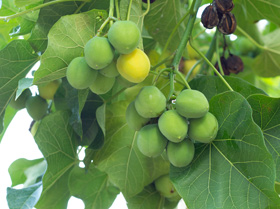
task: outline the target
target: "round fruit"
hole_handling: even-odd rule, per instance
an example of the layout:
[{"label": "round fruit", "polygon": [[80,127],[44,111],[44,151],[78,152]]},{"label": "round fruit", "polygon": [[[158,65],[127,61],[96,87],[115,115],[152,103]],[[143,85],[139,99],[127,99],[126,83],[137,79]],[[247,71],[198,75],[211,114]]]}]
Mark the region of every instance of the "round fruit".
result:
[{"label": "round fruit", "polygon": [[190,138],[199,142],[205,143],[209,143],[214,140],[217,134],[218,130],[218,122],[215,116],[209,112],[207,114],[201,118],[193,119],[190,120],[189,130],[188,134]]},{"label": "round fruit", "polygon": [[[183,74],[186,75],[187,75],[187,74],[197,62],[197,60],[186,60],[185,62],[184,60]],[[198,64],[193,70],[190,77],[191,78],[195,77],[195,76],[198,72],[200,68],[200,64]]]},{"label": "round fruit", "polygon": [[136,138],[138,147],[142,154],[149,157],[155,157],[159,155],[163,152],[165,148],[167,143],[167,139],[162,135],[158,128],[157,124],[149,124],[151,125],[147,125],[140,129],[141,130],[137,133],[137,137]]},{"label": "round fruit", "polygon": [[168,175],[164,175],[155,180],[155,186],[157,190],[163,196],[167,198],[173,198],[179,196],[179,195],[176,190],[170,179]]},{"label": "round fruit", "polygon": [[103,37],[94,37],[88,41],[85,46],[84,51],[84,55],[87,63],[91,68],[96,69],[100,69],[104,68],[110,64],[113,60],[114,56],[114,51],[107,38]]},{"label": "round fruit", "polygon": [[187,135],[188,129],[188,125],[187,120],[176,112],[176,110],[168,110],[161,115],[158,121],[158,125],[161,132],[167,139],[175,143],[181,142]]},{"label": "round fruit", "polygon": [[106,77],[101,74],[98,73],[97,77],[96,78],[93,82],[89,87],[92,92],[96,94],[104,94],[111,90],[115,82],[115,78],[114,77],[112,78]]},{"label": "round fruit", "polygon": [[48,104],[47,101],[38,95],[37,95],[33,97],[29,97],[27,101],[26,102],[26,107],[27,111],[32,118],[36,121],[42,119],[47,113],[48,108]]},{"label": "round fruit", "polygon": [[137,110],[136,112],[134,101],[128,105],[126,112],[126,119],[128,126],[132,129],[136,131],[140,130],[149,120],[148,118],[144,118],[138,114]]},{"label": "round fruit", "polygon": [[135,23],[131,21],[116,21],[111,27],[108,32],[108,38],[110,42],[117,51],[122,54],[128,54],[135,50],[138,45],[140,41],[140,37],[141,37],[140,31]]},{"label": "round fruit", "polygon": [[150,70],[150,63],[149,59],[145,53],[141,50],[139,49],[135,49],[134,51],[129,54],[120,55],[120,56],[117,61],[117,68],[119,73],[127,80],[133,83],[139,83],[143,81],[148,75]]},{"label": "round fruit", "polygon": [[185,89],[187,90],[183,90],[177,97],[176,100],[176,104],[175,104],[177,112],[181,115],[187,118],[199,118],[203,116],[208,112],[209,108],[209,104],[207,99],[204,95],[204,94],[196,90]]},{"label": "round fruit", "polygon": [[156,87],[154,86],[146,86],[141,89],[135,100],[135,107],[137,111],[142,117],[147,118],[154,118],[159,116],[165,110],[166,104],[166,99],[162,92]]},{"label": "round fruit", "polygon": [[173,166],[178,167],[184,167],[191,163],[192,159],[193,159],[195,150],[194,145],[192,141],[186,139],[179,143],[175,143],[169,142],[167,146],[167,155],[170,162]]},{"label": "round fruit", "polygon": [[76,57],[78,58],[74,58],[69,65],[66,72],[66,77],[68,81],[71,86],[77,89],[84,89],[89,87],[93,82],[97,76],[98,72],[92,69],[88,66],[84,57]]},{"label": "round fruit", "polygon": [[106,67],[100,70],[99,73],[103,75],[103,76],[110,77],[115,77],[119,75],[119,73],[117,69],[116,63],[114,61],[112,62]]},{"label": "round fruit", "polygon": [[17,99],[16,101],[15,99],[15,95],[12,97],[10,102],[9,105],[13,108],[17,110],[19,110],[25,108],[25,105],[28,98],[32,96],[32,94],[29,88],[27,89],[25,89],[22,93]]},{"label": "round fruit", "polygon": [[47,83],[41,84],[38,85],[38,87],[39,95],[43,98],[48,100],[52,100],[57,90],[62,82],[62,80],[60,79],[56,79],[58,80],[54,80]]}]

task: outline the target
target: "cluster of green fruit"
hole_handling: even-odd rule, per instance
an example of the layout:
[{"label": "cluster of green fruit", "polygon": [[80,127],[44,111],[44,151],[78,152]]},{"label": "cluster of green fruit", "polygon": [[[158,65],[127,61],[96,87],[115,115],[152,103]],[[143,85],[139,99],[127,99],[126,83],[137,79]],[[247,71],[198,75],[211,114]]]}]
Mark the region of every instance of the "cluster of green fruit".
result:
[{"label": "cluster of green fruit", "polygon": [[145,155],[149,157],[155,157],[161,154],[166,149],[168,159],[173,166],[180,167],[187,166],[192,160],[194,156],[194,141],[205,143],[209,143],[216,138],[218,130],[218,122],[215,116],[209,112],[209,104],[207,99],[204,94],[196,90],[185,89],[176,98],[174,104],[174,109],[166,110],[166,99],[163,93],[155,86],[144,86],[141,90],[134,101],[130,103],[126,111],[126,119],[129,126],[134,130],[139,131],[137,134],[137,144],[140,151]]},{"label": "cluster of green fruit", "polygon": [[22,110],[20,109],[26,108],[27,111],[32,118],[32,119],[36,121],[40,120],[47,114],[48,110],[48,104],[47,100],[52,100],[55,94],[61,83],[61,79],[51,81],[47,83],[41,84],[36,87],[38,87],[39,95],[32,96],[32,94],[29,88],[25,89],[17,99],[15,99],[15,94],[11,99],[9,105],[13,108],[17,110]]},{"label": "cluster of green fruit", "polygon": [[116,21],[110,28],[108,32],[108,38],[96,36],[89,40],[84,47],[84,57],[77,57],[72,60],[67,68],[66,75],[67,79],[71,86],[77,89],[84,89],[89,87],[92,92],[98,94],[105,94],[112,88],[116,80],[121,84],[126,83],[124,82],[138,83],[142,82],[148,75],[150,68],[150,63],[146,54],[141,50],[136,48],[139,44],[141,37],[140,31],[135,23],[131,21]]}]

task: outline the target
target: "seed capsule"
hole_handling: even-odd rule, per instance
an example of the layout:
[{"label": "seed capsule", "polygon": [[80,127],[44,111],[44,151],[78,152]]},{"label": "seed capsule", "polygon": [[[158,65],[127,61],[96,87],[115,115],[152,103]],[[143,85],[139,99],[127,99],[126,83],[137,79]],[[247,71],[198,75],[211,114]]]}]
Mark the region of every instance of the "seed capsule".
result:
[{"label": "seed capsule", "polygon": [[211,29],[219,24],[219,20],[217,11],[216,11],[215,7],[211,6],[213,5],[208,5],[210,6],[207,6],[203,12],[201,17],[201,21],[204,27],[210,29]]},{"label": "seed capsule", "polygon": [[233,0],[214,0],[213,3],[215,7],[216,7],[219,12],[225,14],[223,13],[227,13],[229,12],[233,9],[234,5],[232,1]]},{"label": "seed capsule", "polygon": [[[225,75],[230,75],[230,73],[227,67],[227,61],[225,57],[223,56],[221,56],[220,59],[224,74]],[[219,72],[221,72],[219,68],[218,62],[216,62],[215,67]]]},{"label": "seed capsule", "polygon": [[244,65],[242,59],[238,56],[231,54],[230,55],[227,59],[226,61],[227,69],[228,69],[230,73],[238,74],[238,73],[243,71],[244,67]]},{"label": "seed capsule", "polygon": [[234,33],[235,30],[237,25],[236,22],[236,20],[234,14],[230,13],[225,13],[227,14],[223,14],[222,18],[221,18],[219,23],[218,28],[220,32],[226,35]]}]

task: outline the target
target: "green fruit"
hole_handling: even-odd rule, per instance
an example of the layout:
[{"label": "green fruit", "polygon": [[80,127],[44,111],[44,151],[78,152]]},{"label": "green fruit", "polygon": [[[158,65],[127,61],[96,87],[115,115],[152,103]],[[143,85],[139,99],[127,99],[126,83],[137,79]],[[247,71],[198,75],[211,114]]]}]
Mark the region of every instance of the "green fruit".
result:
[{"label": "green fruit", "polygon": [[178,167],[184,167],[191,163],[192,159],[193,159],[195,150],[193,142],[187,139],[179,143],[175,143],[169,142],[167,146],[167,155],[170,162],[173,166]]},{"label": "green fruit", "polygon": [[128,105],[126,112],[126,119],[128,126],[132,129],[136,131],[140,130],[149,120],[148,118],[144,118],[138,114],[137,110],[136,112],[134,101]]},{"label": "green fruit", "polygon": [[33,97],[29,97],[27,101],[26,102],[26,107],[27,111],[32,118],[36,121],[42,119],[47,113],[48,108],[48,104],[47,101],[38,95],[37,95]]},{"label": "green fruit", "polygon": [[96,94],[104,94],[111,90],[115,82],[115,78],[114,77],[112,78],[106,77],[101,74],[98,73],[97,77],[96,78],[93,82],[89,87],[92,92]]},{"label": "green fruit", "polygon": [[84,89],[89,87],[93,82],[97,76],[98,72],[94,70],[89,67],[86,62],[84,57],[78,57],[74,59],[73,59],[69,65],[66,72],[66,77],[68,81],[71,86],[77,89]]},{"label": "green fruit", "polygon": [[132,83],[124,78],[120,75],[116,77],[116,82],[117,80],[118,84],[124,87],[128,88],[133,86],[137,84],[136,83]]},{"label": "green fruit", "polygon": [[91,68],[96,69],[100,69],[104,68],[110,64],[113,60],[114,56],[114,51],[107,38],[103,37],[93,37],[93,38],[89,40],[86,44],[84,48],[84,55],[87,63]]},{"label": "green fruit", "polygon": [[147,118],[154,118],[159,116],[165,110],[166,104],[166,99],[164,95],[157,87],[153,86],[146,86],[141,89],[135,100],[135,107],[137,111],[142,117]]},{"label": "green fruit", "polygon": [[27,89],[25,89],[22,93],[17,99],[16,101],[15,99],[15,95],[12,97],[10,102],[9,105],[13,108],[17,110],[19,110],[25,108],[25,105],[28,98],[32,96],[32,94],[29,88]]},{"label": "green fruit", "polygon": [[119,75],[119,73],[117,69],[116,63],[114,61],[112,62],[106,67],[100,70],[99,73],[103,75],[103,76],[110,77],[115,77]]},{"label": "green fruit", "polygon": [[167,143],[167,139],[161,134],[158,128],[157,124],[152,124],[142,127],[140,130],[137,134],[136,138],[138,147],[142,154],[149,157],[155,157],[159,155],[163,152],[165,148]]},{"label": "green fruit", "polygon": [[204,116],[204,117],[190,120],[189,130],[188,134],[190,138],[199,142],[206,143],[208,143],[214,140],[217,134],[218,130],[218,122],[215,116],[209,112]]},{"label": "green fruit", "polygon": [[173,198],[179,196],[179,195],[176,190],[169,177],[169,175],[164,175],[155,180],[155,186],[157,190],[163,196],[167,198]]},{"label": "green fruit", "polygon": [[62,82],[62,80],[60,79],[56,79],[58,80],[54,80],[43,84],[39,84],[38,87],[39,95],[43,98],[48,100],[52,100],[57,90]]},{"label": "green fruit", "polygon": [[164,206],[163,209],[173,209],[177,207],[175,206],[177,206],[179,201],[181,198],[177,201],[170,201],[170,199],[166,198],[164,202]]},{"label": "green fruit", "polygon": [[176,110],[168,110],[161,115],[158,121],[158,125],[161,132],[167,139],[175,143],[181,142],[187,135],[188,129],[188,125],[187,120],[176,112]]},{"label": "green fruit", "polygon": [[138,45],[140,41],[140,37],[141,37],[140,31],[135,23],[131,21],[116,21],[111,27],[108,32],[108,38],[110,42],[119,53],[124,54],[128,54],[135,50]]},{"label": "green fruit", "polygon": [[178,113],[183,116],[187,118],[199,118],[205,115],[209,110],[209,104],[207,99],[204,94],[199,91],[195,90],[186,89],[181,92],[177,97],[175,106]]}]

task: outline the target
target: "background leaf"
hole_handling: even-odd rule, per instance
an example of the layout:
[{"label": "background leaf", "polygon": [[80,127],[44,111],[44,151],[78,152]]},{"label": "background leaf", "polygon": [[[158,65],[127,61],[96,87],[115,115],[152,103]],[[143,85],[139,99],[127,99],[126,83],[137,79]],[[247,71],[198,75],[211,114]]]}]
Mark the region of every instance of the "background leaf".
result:
[{"label": "background leaf", "polygon": [[119,187],[122,193],[127,197],[131,197],[142,191],[146,185],[150,184],[153,180],[162,175],[168,173],[169,167],[169,162],[165,161],[160,157],[154,158],[149,158],[143,155],[138,149],[136,142],[136,135],[137,133],[129,128],[126,122],[125,115],[125,111],[129,103],[126,101],[124,102],[118,102],[107,106],[106,111],[106,137],[104,146],[97,152],[93,160],[95,164],[97,164],[99,169],[107,173],[108,173],[110,179],[115,185]]},{"label": "background leaf", "polygon": [[37,60],[37,55],[33,53],[33,50],[27,41],[23,40],[15,40],[8,44],[5,48],[0,51],[0,93],[1,97],[0,104],[0,118],[2,118],[0,122],[0,134],[3,130],[3,116],[6,108],[12,96],[16,91],[18,85],[18,81],[24,77],[25,77],[28,72],[33,66]]},{"label": "background leaf", "polygon": [[272,158],[265,145],[262,133],[260,129],[254,122],[251,115],[252,113],[250,106],[244,97],[235,92],[225,92],[212,98],[210,102],[210,110],[217,118],[219,125],[219,130],[216,138],[213,142],[206,144],[196,143],[195,157],[189,166],[182,168],[171,167],[171,178],[177,190],[185,201],[188,207],[193,209],[216,208],[277,208],[280,203],[280,199],[274,190],[275,172],[275,166]]},{"label": "background leaf", "polygon": [[76,57],[82,56],[84,47],[88,40],[92,38],[102,23],[102,21],[98,21],[96,18],[101,16],[105,20],[107,16],[104,11],[92,10],[90,12],[72,15],[62,17],[52,28],[48,36],[48,47],[44,54],[42,55],[41,60],[41,65],[34,75],[34,83],[37,84],[39,83],[57,79],[65,76],[67,67],[70,62]]},{"label": "background leaf", "polygon": [[[3,138],[6,131],[10,123],[16,114],[17,112],[18,111],[12,108],[13,107],[8,106],[5,111],[5,114],[0,117],[0,121],[3,121],[3,130],[1,134],[0,135],[0,143],[2,139]],[[3,118],[4,116],[4,120]]]},{"label": "background leaf", "polygon": [[87,171],[84,169],[77,166],[71,171],[69,178],[69,188],[71,195],[72,195],[83,200],[85,204],[85,209],[90,209],[94,208],[101,209],[106,209],[110,208],[116,197],[119,193],[119,189],[109,184],[109,179],[107,174],[98,170],[92,166]]},{"label": "background leaf", "polygon": [[23,189],[21,189],[7,188],[7,201],[10,209],[28,209],[33,208],[39,199],[42,191],[42,183],[40,182],[38,183]]},{"label": "background leaf", "polygon": [[76,146],[75,142],[76,138],[74,131],[68,123],[70,115],[67,111],[58,111],[43,118],[35,136],[35,140],[38,146],[45,158],[47,162],[48,166],[47,170],[43,178],[43,191],[40,199],[35,208],[42,209],[47,209],[51,208],[56,209],[66,208],[68,200],[70,197],[70,193],[68,187],[68,177],[70,172],[74,166],[77,162],[76,153]]},{"label": "background leaf", "polygon": [[272,155],[274,160],[276,164],[276,181],[280,182],[280,127],[279,119],[280,117],[280,98],[273,98],[263,95],[251,95],[248,99],[253,111],[253,118],[257,125],[262,129],[266,145],[268,149]]}]

